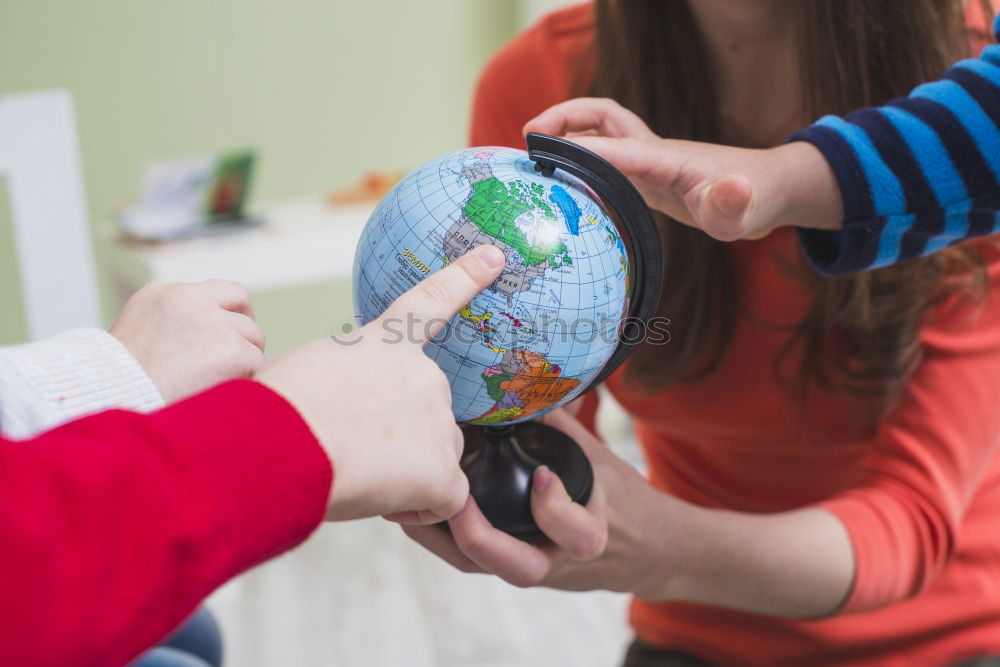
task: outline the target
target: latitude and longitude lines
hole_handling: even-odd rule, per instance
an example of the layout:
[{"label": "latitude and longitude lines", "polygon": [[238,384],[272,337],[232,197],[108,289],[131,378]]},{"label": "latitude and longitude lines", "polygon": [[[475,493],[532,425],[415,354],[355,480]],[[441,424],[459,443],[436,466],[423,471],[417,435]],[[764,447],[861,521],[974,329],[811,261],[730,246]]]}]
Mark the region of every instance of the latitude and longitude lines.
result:
[{"label": "latitude and longitude lines", "polygon": [[[515,319],[522,319],[531,324],[525,314],[545,310],[557,312],[565,323],[586,323],[565,344],[565,331],[535,331],[530,349],[561,368],[567,378],[580,379],[580,390],[608,358],[614,345],[590,345],[587,341],[595,335],[606,336],[608,332],[593,330],[603,323],[617,331],[617,320],[624,293],[618,277],[620,260],[604,238],[602,226],[594,221],[605,217],[589,200],[585,200],[577,235],[570,235],[572,266],[546,270],[533,289],[515,292],[509,308],[503,295],[485,293],[472,302],[477,307],[508,315],[496,332],[507,337],[516,330]],[[383,293],[387,303],[409,288],[388,272],[397,264],[386,259],[406,249],[436,271],[441,265],[443,239],[470,196],[470,185],[462,175],[471,154],[458,152],[441,162],[432,163],[405,180],[377,210],[378,223],[367,226],[359,255],[365,248],[380,261],[362,262],[357,273],[360,308],[377,309],[379,303],[370,297]],[[431,341],[425,351],[451,375],[454,413],[472,419],[492,408],[495,403],[482,376],[484,369],[497,365],[503,355],[494,353],[469,333],[464,352],[455,353],[455,339],[449,341],[449,350]],[[506,182],[520,178],[511,158],[503,149],[497,149],[497,157],[490,165],[499,179]],[[576,272],[575,280],[549,278],[549,271]],[[379,312],[361,312],[363,323],[379,316]],[[391,224],[400,218],[423,223],[413,225]],[[460,320],[452,320],[451,328]]]}]

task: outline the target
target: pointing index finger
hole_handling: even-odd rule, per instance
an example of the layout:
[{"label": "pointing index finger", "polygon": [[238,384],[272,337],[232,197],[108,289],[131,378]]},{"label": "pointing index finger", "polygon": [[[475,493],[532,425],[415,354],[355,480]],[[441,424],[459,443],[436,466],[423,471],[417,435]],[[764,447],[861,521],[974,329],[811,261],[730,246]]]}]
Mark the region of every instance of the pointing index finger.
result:
[{"label": "pointing index finger", "polygon": [[438,333],[446,321],[496,279],[505,263],[505,256],[499,248],[491,245],[481,245],[470,251],[448,266],[423,280],[395,300],[383,314],[381,320],[392,318],[405,320],[419,325],[412,329],[418,344],[422,344]]}]

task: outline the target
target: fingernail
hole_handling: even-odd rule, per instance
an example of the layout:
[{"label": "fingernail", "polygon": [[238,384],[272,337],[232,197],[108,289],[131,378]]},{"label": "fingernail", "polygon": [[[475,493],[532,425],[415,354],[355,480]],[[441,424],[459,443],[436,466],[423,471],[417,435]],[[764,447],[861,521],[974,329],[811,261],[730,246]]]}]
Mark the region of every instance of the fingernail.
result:
[{"label": "fingernail", "polygon": [[553,478],[553,472],[545,465],[537,467],[534,474],[534,482],[532,486],[532,492],[541,492],[550,485]]},{"label": "fingernail", "polygon": [[500,249],[492,245],[487,244],[477,247],[473,254],[478,258],[492,270],[502,267],[505,263],[505,255]]}]

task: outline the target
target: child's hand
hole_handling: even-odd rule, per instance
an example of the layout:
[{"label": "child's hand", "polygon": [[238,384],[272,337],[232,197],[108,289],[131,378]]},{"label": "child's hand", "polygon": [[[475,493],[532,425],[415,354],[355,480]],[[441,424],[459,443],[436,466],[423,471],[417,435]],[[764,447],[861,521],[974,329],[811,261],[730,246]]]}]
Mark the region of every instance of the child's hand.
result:
[{"label": "child's hand", "polygon": [[841,197],[835,177],[819,151],[807,142],[795,142],[764,150],[746,149],[696,142],[663,139],[654,134],[639,117],[609,99],[580,98],[553,106],[526,124],[523,130],[563,136],[603,156],[632,180],[650,206],[683,223],[698,227],[715,238],[726,241],[760,238],[781,225],[839,230],[843,214]]},{"label": "child's hand", "polygon": [[287,398],[310,426],[335,465],[335,478],[327,518],[339,520],[386,514],[411,523],[435,523],[460,512],[468,495],[468,481],[458,465],[464,442],[451,410],[451,392],[446,376],[421,348],[428,338],[433,337],[456,312],[496,279],[505,261],[501,251],[492,246],[481,246],[423,281],[397,299],[380,318],[357,330],[349,341],[321,340],[302,346],[265,365],[256,378]]},{"label": "child's hand", "polygon": [[150,377],[168,404],[227,380],[251,376],[263,364],[264,332],[254,320],[249,294],[243,286],[226,280],[210,280],[198,284],[150,283],[139,290],[129,299],[110,331],[130,352]]}]

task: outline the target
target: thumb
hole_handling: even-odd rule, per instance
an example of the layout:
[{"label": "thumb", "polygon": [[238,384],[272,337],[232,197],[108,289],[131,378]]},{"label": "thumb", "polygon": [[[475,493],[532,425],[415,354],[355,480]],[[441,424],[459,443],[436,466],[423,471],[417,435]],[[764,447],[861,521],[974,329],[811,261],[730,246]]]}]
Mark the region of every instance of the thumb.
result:
[{"label": "thumb", "polygon": [[416,343],[422,344],[435,335],[453,315],[496,279],[505,263],[505,256],[499,248],[491,245],[482,245],[468,252],[450,265],[431,275],[397,298],[381,316],[381,322],[388,319],[405,320],[424,326],[409,327],[417,337]]},{"label": "thumb", "polygon": [[753,192],[751,184],[745,177],[732,175],[719,179],[709,184],[694,196],[696,203],[690,207],[694,214],[698,226],[711,236],[722,241],[732,241],[747,237],[750,233],[750,213]]}]

